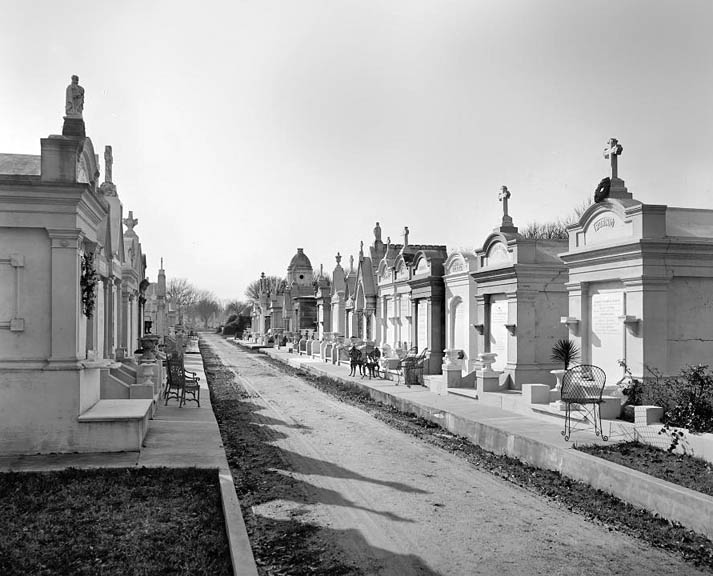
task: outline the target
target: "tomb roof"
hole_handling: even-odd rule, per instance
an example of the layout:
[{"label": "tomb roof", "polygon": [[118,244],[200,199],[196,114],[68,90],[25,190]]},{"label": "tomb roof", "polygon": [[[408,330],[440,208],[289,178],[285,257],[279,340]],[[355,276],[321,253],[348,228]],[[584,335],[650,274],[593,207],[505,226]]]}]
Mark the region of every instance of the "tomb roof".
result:
[{"label": "tomb roof", "polygon": [[0,174],[9,175],[34,175],[39,176],[41,173],[41,156],[37,155],[21,154],[12,154],[0,153]]},{"label": "tomb roof", "polygon": [[302,248],[298,248],[296,253],[291,260],[287,270],[291,270],[297,268],[307,268],[312,269],[311,263],[308,257],[304,253]]}]

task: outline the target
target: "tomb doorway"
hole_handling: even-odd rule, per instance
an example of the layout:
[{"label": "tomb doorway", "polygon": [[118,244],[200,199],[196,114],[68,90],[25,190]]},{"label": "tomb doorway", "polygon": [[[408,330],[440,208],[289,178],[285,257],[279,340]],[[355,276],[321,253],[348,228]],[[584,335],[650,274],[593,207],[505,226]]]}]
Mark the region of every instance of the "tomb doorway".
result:
[{"label": "tomb doorway", "polygon": [[508,322],[508,302],[505,294],[491,296],[489,306],[489,352],[498,354],[492,366],[493,370],[500,371],[504,370],[507,361],[508,345],[508,332],[506,326]]},{"label": "tomb doorway", "polygon": [[587,301],[588,307],[588,328],[584,345],[586,352],[584,358],[590,363],[600,367],[606,372],[607,385],[612,385],[619,381],[623,375],[623,369],[619,364],[619,360],[625,359],[624,346],[624,328],[620,317],[625,314],[625,295],[622,284],[618,282],[592,284],[589,289]]}]

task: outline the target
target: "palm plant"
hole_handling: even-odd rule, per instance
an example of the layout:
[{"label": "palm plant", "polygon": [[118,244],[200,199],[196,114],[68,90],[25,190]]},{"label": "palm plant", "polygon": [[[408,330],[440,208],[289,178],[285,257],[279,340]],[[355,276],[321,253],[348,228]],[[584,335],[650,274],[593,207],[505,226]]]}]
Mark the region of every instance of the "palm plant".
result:
[{"label": "palm plant", "polygon": [[564,369],[567,370],[570,364],[579,359],[580,351],[574,341],[566,339],[561,339],[553,346],[551,358],[554,361],[562,362],[564,365]]}]

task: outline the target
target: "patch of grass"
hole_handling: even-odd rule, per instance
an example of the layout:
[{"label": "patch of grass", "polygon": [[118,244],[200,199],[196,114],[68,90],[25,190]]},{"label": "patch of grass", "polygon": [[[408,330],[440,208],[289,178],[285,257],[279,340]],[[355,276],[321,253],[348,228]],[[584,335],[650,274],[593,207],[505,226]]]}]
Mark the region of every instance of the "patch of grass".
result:
[{"label": "patch of grass", "polygon": [[54,472],[0,474],[0,523],[2,530],[0,541],[0,572],[3,576],[20,575],[95,575],[110,576],[175,574],[179,575],[232,575],[232,570],[223,518],[217,471],[197,469],[130,468],[122,469],[67,470]]},{"label": "patch of grass", "polygon": [[608,445],[594,446],[575,446],[579,450],[610,461],[711,496],[713,496],[713,464],[689,455],[671,453],[652,446],[636,442],[628,442]]}]

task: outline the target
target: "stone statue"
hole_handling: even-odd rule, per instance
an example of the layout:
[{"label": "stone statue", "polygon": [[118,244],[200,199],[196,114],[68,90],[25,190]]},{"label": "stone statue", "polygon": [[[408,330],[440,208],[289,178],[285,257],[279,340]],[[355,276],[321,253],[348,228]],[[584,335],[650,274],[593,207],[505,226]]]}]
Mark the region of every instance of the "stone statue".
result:
[{"label": "stone statue", "polygon": [[340,265],[342,257],[340,253],[338,252],[336,255],[335,260],[336,258],[337,265]]},{"label": "stone statue", "polygon": [[403,246],[404,244],[404,247],[408,246],[409,231],[408,227],[404,227],[403,235],[404,239]]},{"label": "stone statue", "polygon": [[350,272],[353,272],[354,270],[354,259],[353,255],[350,255]]},{"label": "stone statue", "polygon": [[374,233],[375,240],[375,244],[381,243],[381,230],[380,223],[376,221],[376,225],[373,231]]},{"label": "stone statue", "polygon": [[109,144],[105,148],[104,156],[105,162],[105,182],[113,183],[112,176],[113,161],[112,148]]},{"label": "stone statue", "polygon": [[76,75],[71,76],[72,83],[67,87],[66,94],[66,100],[65,111],[67,117],[82,118],[84,102],[84,88],[78,84],[79,77]]}]

